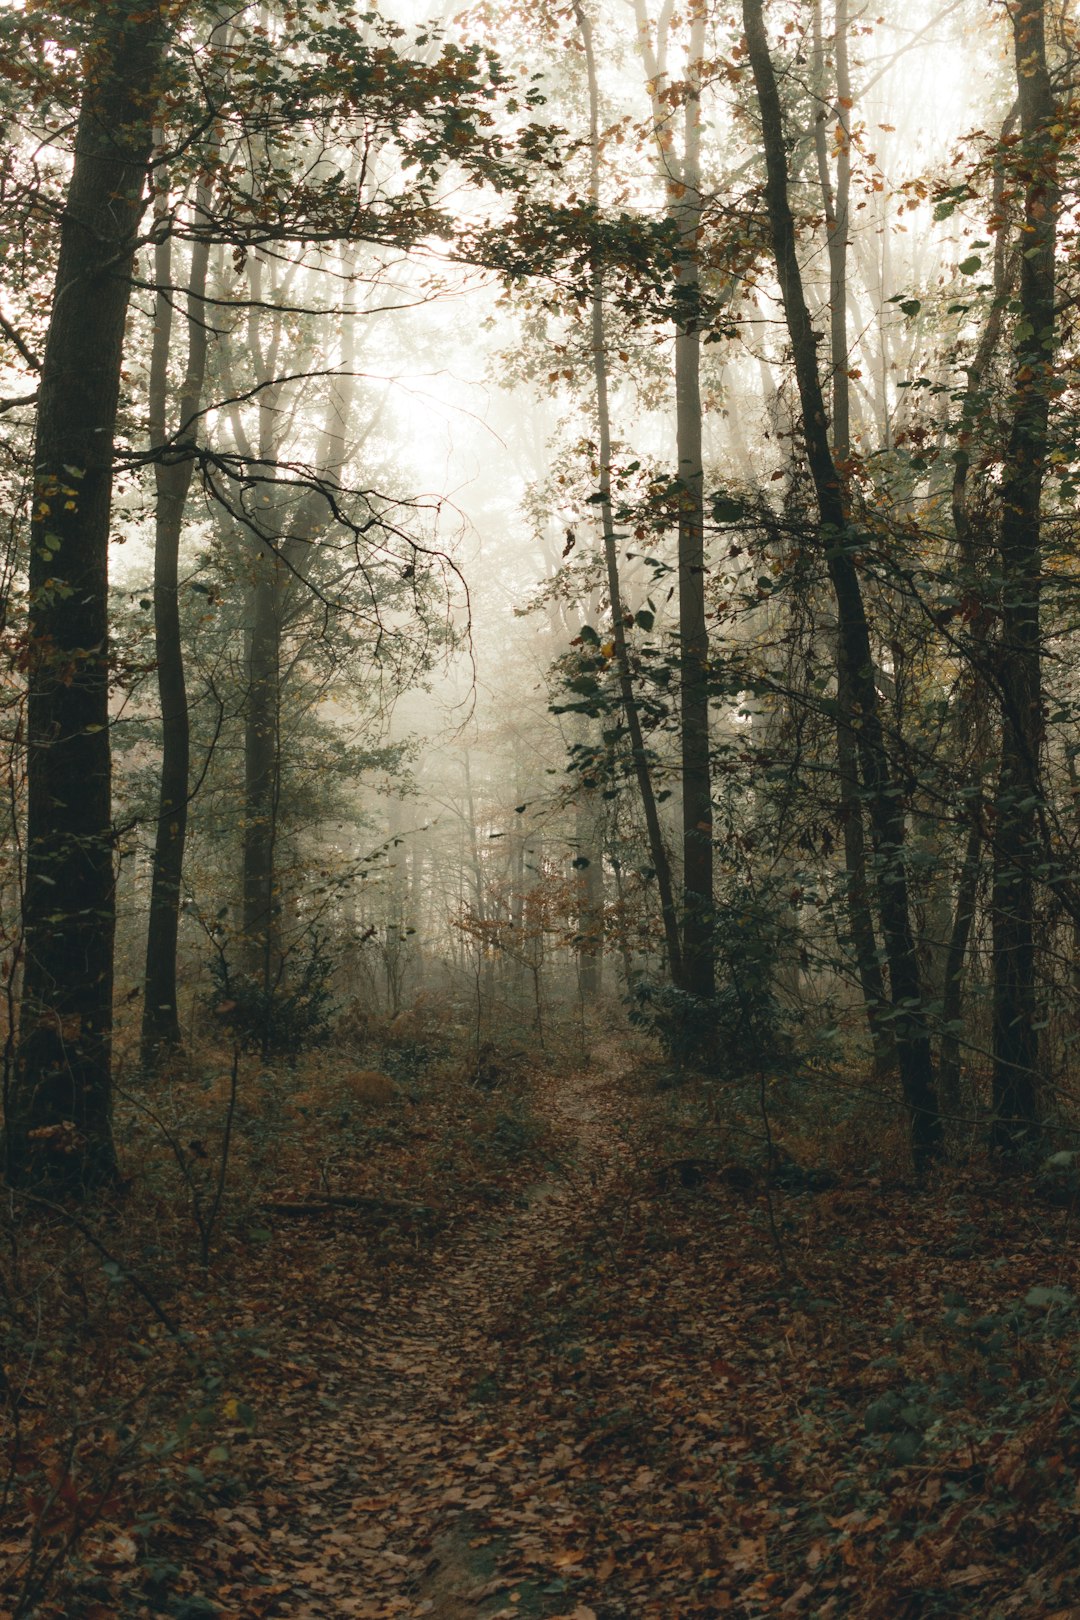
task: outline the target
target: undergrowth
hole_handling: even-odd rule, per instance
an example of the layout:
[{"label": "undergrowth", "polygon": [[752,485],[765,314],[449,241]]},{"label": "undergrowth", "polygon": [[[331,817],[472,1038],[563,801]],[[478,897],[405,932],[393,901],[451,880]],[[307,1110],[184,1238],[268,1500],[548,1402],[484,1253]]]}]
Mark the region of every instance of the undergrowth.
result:
[{"label": "undergrowth", "polygon": [[342,1315],[344,1257],[366,1299],[386,1301],[418,1274],[434,1246],[464,1220],[479,1219],[538,1174],[552,1143],[530,1108],[530,1071],[522,1066],[493,1094],[474,1085],[467,1048],[435,1008],[423,1033],[346,1025],[333,1047],[279,1062],[207,1045],[148,1082],[135,1070],[118,1084],[116,1135],[128,1180],[94,1208],[53,1205],[13,1191],[4,1199],[0,1279],[5,1344],[0,1386],[5,1432],[0,1491],[0,1611],[16,1620],[50,1616],[76,1620],[159,1613],[190,1620],[220,1612],[184,1555],[196,1527],[248,1491],[250,1437],[273,1423],[283,1388],[316,1377],[325,1330]]}]

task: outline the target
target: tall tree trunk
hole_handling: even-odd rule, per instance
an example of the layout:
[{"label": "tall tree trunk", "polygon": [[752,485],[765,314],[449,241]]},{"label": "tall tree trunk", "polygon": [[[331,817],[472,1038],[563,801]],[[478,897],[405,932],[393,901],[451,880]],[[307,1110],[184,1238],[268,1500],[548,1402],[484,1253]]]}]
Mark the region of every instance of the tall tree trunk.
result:
[{"label": "tall tree trunk", "polygon": [[982,831],[977,813],[970,822],[957,887],[943,975],[942,1020],[938,1072],[939,1093],[944,1114],[956,1118],[960,1113],[961,1047],[961,1023],[965,963],[975,915],[982,861]]},{"label": "tall tree trunk", "polygon": [[887,995],[879,955],[868,876],[866,841],[854,725],[855,714],[849,680],[845,676],[838,692],[837,761],[844,856],[845,893],[851,942],[873,1051],[875,1075],[882,1077],[895,1067],[896,1053],[887,1020]]},{"label": "tall tree trunk", "polygon": [[[273,279],[264,299],[261,264],[256,257],[249,266],[251,302],[248,323],[248,345],[259,386],[257,458],[265,480],[250,531],[251,566],[247,636],[247,700],[245,708],[245,779],[242,847],[244,968],[268,995],[280,981],[285,967],[281,922],[282,900],[278,856],[282,770],[283,642],[297,592],[303,590],[319,530],[333,517],[328,496],[338,484],[347,454],[347,430],[354,392],[355,314],[351,293],[346,299],[343,320],[341,364],[328,389],[316,460],[317,484],[293,506],[274,475],[287,413],[284,385],[277,380],[278,358],[287,335],[282,314],[272,304],[282,290]],[[237,412],[233,413],[234,432],[240,452],[250,459],[251,453]],[[271,305],[270,328],[265,344],[259,328],[263,304]],[[352,273],[348,252],[341,265],[344,277]],[[295,353],[289,367],[300,370]]]},{"label": "tall tree trunk", "polygon": [[271,994],[281,972],[281,898],[275,862],[279,795],[280,677],[283,564],[272,545],[262,545],[252,560],[253,578],[249,586],[249,621],[247,639],[247,684],[244,741],[244,798],[242,855],[244,968],[258,983],[264,996]]},{"label": "tall tree trunk", "polygon": [[700,162],[701,123],[700,92],[705,35],[704,0],[692,0],[689,58],[684,112],[684,151],[678,196],[671,207],[680,232],[676,293],[675,381],[679,511],[678,548],[682,810],[683,828],[683,915],[682,968],[684,989],[705,1000],[714,993],[713,823],[709,737],[708,663],[709,650],[705,603],[704,515],[700,378],[701,313],[699,251],[702,208]]},{"label": "tall tree trunk", "polygon": [[[829,272],[830,363],[833,455],[841,478],[850,454],[850,368],[847,307],[847,276],[850,198],[850,110],[852,105],[847,42],[848,16],[846,0],[837,0],[835,18],[836,91],[832,114],[839,134],[835,188],[828,160],[824,48],[820,0],[814,0],[814,73],[822,104],[815,121],[815,151],[826,226]],[[868,880],[864,817],[859,785],[853,691],[842,660],[838,662],[837,725],[838,782],[845,865],[845,891],[851,940],[878,1075],[895,1065],[895,1048],[885,1021],[886,993],[879,955]]]},{"label": "tall tree trunk", "polygon": [[578,860],[587,863],[577,869],[578,904],[577,925],[578,942],[577,949],[579,984],[584,1001],[594,1001],[600,993],[603,968],[604,938],[604,872],[603,867],[604,825],[602,805],[596,789],[580,791],[575,802],[575,844]]},{"label": "tall tree trunk", "polygon": [[898,1066],[909,1119],[914,1164],[920,1171],[940,1148],[941,1128],[911,920],[904,854],[905,818],[901,795],[891,773],[879,706],[868,626],[841,481],[830,451],[824,401],[817,370],[815,334],[808,313],[797,254],[795,229],[788,193],[785,135],[776,78],[763,23],[762,0],[742,0],[749,59],[759,100],[766,167],[766,198],[777,273],[796,370],[808,462],[818,504],[822,542],[836,605],[841,686],[847,682],[853,714],[858,716],[856,744],[876,857],[876,883],[889,977]]},{"label": "tall tree trunk", "polygon": [[702,209],[700,165],[701,118],[700,97],[706,18],[702,0],[691,0],[686,83],[683,87],[683,157],[677,160],[671,136],[672,106],[667,96],[667,37],[674,10],[665,4],[654,42],[644,0],[633,0],[640,48],[647,72],[660,177],[665,187],[668,210],[680,236],[676,267],[675,372],[678,527],[679,667],[683,882],[678,984],[690,993],[706,999],[713,995],[715,978],[712,809],[708,709],[708,639],[705,606],[704,520],[700,380],[700,236]]},{"label": "tall tree trunk", "polygon": [[[1006,307],[1015,287],[1020,255],[1010,249],[1004,226],[996,233],[993,263],[993,298],[985,325],[967,373],[950,497],[961,590],[975,606],[969,617],[971,679],[969,688],[958,695],[952,732],[954,748],[961,758],[966,750],[973,761],[973,780],[968,784],[967,809],[969,821],[955,895],[943,977],[942,1031],[939,1046],[939,1093],[944,1114],[958,1117],[961,1105],[962,1011],[965,967],[975,919],[984,854],[983,787],[990,768],[989,718],[993,695],[987,679],[990,619],[981,602],[987,593],[992,539],[973,525],[969,509],[969,483],[972,438],[979,414],[986,410],[986,381],[1002,336]],[[1004,168],[1000,163],[995,171],[991,207],[994,217],[1004,218]],[[1012,131],[1019,108],[1014,104],[1002,125],[1002,142]]]},{"label": "tall tree trunk", "polygon": [[[206,368],[207,338],[205,297],[209,252],[208,242],[196,240],[192,246],[187,299],[187,363],[175,419],[176,445],[169,445],[168,370],[173,324],[172,259],[171,242],[167,236],[156,245],[155,269],[158,285],[149,390],[151,449],[169,448],[155,463],[156,491],[154,585],[155,652],[162,727],[162,755],[145,962],[145,985],[140,1056],[145,1069],[153,1069],[162,1053],[181,1044],[177,990],[177,942],[189,791],[190,727],[180,623],[178,577],[180,539],[195,460],[186,447],[194,442]],[[195,216],[203,215],[209,204],[209,186],[202,180],[196,189]]]},{"label": "tall tree trunk", "polygon": [[1039,858],[1039,757],[1043,738],[1040,619],[1041,505],[1055,350],[1055,258],[1059,201],[1052,122],[1054,101],[1046,60],[1044,0],[1017,0],[1012,12],[1021,140],[1015,161],[1024,186],[1024,230],[1019,289],[1019,319],[1014,356],[1014,408],[1001,492],[1001,619],[997,671],[1002,710],[1001,760],[995,803],[992,927],[993,938],[994,1144],[1009,1153],[1021,1147],[1036,1123],[1038,1107],[1038,1052],[1034,920],[1034,868]]},{"label": "tall tree trunk", "polygon": [[54,299],[41,376],[34,455],[35,479],[29,566],[30,624],[27,857],[23,918],[24,979],[16,1072],[7,1101],[6,1141],[9,1173],[19,1179],[54,1179],[75,1189],[107,1179],[116,1171],[111,1125],[111,1036],[115,904],[109,723],[108,554],[114,435],[134,245],[144,208],[146,175],[152,147],[152,110],[164,39],[161,14],[140,2],[101,6],[84,67],[84,94],[75,133],[74,162],[61,227]]},{"label": "tall tree trunk", "polygon": [[[599,503],[617,677],[639,794],[642,802],[651,861],[657,882],[670,973],[676,984],[683,984],[682,947],[669,857],[663,834],[629,661],[611,494],[611,439],[607,355],[603,308],[604,286],[603,267],[598,257],[594,262],[591,283],[591,331],[599,445]],[[577,0],[574,9],[586,56],[590,109],[590,201],[596,210],[600,203],[599,160],[600,139],[599,96],[591,24]]]}]

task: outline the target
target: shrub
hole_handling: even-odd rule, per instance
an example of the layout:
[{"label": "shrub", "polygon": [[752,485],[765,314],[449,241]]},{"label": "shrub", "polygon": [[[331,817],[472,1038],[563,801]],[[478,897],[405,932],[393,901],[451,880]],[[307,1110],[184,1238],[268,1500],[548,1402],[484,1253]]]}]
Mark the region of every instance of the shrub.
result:
[{"label": "shrub", "polygon": [[335,1010],[331,985],[334,965],[321,936],[312,935],[303,958],[294,953],[277,981],[268,988],[255,976],[232,972],[225,952],[219,952],[209,965],[215,993],[211,1001],[215,1015],[243,1051],[257,1051],[264,1055],[292,1055],[328,1039]]},{"label": "shrub", "polygon": [[791,1037],[774,986],[779,944],[777,920],[767,898],[741,894],[729,902],[716,904],[714,937],[717,989],[711,998],[698,997],[669,984],[639,978],[631,990],[630,1022],[650,1031],[678,1071],[690,1064],[737,1077],[764,1067],[774,1071],[789,1062],[792,1049]]}]

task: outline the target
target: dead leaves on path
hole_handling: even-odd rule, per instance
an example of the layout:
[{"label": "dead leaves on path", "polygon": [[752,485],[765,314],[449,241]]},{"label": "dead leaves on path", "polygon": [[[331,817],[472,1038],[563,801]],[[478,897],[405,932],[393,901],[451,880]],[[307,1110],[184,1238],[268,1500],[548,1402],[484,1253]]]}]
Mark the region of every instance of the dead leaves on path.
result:
[{"label": "dead leaves on path", "polygon": [[[470,1200],[414,1253],[374,1271],[360,1210],[343,1208],[307,1221],[294,1217],[230,1273],[224,1295],[250,1348],[231,1363],[258,1423],[228,1428],[226,1460],[209,1460],[221,1436],[193,1434],[174,1460],[203,1478],[160,1498],[151,1532],[111,1510],[82,1548],[100,1586],[54,1614],[174,1617],[489,1620],[705,1620],[714,1616],[925,1620],[939,1616],[1064,1620],[1080,1612],[1080,1283],[1067,1207],[1039,1205],[1028,1182],[949,1172],[927,1190],[865,1182],[770,1189],[793,1280],[779,1278],[760,1178],[657,1179],[650,1131],[632,1120],[633,1100],[587,1075],[552,1078],[535,1103],[548,1117],[545,1154],[515,1181],[507,1169],[502,1202]],[[428,1192],[409,1177],[405,1132],[392,1140],[395,1197]],[[543,1174],[543,1198],[525,1193]]]}]

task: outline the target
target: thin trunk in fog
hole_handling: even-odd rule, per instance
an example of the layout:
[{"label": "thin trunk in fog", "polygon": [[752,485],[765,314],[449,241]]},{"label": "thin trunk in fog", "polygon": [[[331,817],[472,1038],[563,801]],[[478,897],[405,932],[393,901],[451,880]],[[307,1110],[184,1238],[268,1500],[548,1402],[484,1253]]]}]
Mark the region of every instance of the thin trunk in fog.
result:
[{"label": "thin trunk in fog", "polygon": [[[146,951],[141,1056],[144,1067],[152,1068],[163,1051],[181,1044],[177,990],[177,938],[188,811],[190,749],[190,724],[180,623],[178,571],[183,520],[195,462],[188,447],[194,443],[206,369],[207,336],[205,295],[209,254],[208,242],[197,240],[192,244],[186,305],[187,361],[175,415],[174,444],[169,431],[169,361],[173,329],[172,242],[166,233],[155,247],[156,301],[149,385],[150,449],[159,453],[155,465],[156,497],[153,601],[157,676],[162,728],[162,754]],[[197,220],[209,206],[209,182],[199,180],[193,209]]]},{"label": "thin trunk in fog", "polygon": [[1044,0],[1018,0],[1012,11],[1020,129],[1020,144],[1014,149],[1017,180],[1023,184],[1024,214],[1013,375],[1012,420],[1002,480],[999,549],[1001,580],[1000,628],[996,665],[1002,716],[1000,769],[995,799],[993,918],[994,1143],[1008,1152],[1020,1147],[1034,1126],[1038,1110],[1038,1054],[1035,942],[1035,867],[1039,861],[1040,755],[1043,735],[1040,619],[1041,515],[1050,397],[1054,382],[1055,338],[1055,262],[1059,197],[1056,175],[1056,140],[1051,128],[1055,103],[1046,58]]},{"label": "thin trunk in fog", "polygon": [[577,868],[577,884],[579,897],[577,918],[579,987],[584,1000],[594,1000],[600,992],[603,968],[604,932],[603,812],[597,789],[580,791],[575,802],[575,845],[578,861],[585,863]]},{"label": "thin trunk in fog", "polygon": [[[244,753],[244,806],[242,822],[242,966],[268,997],[281,980],[287,955],[282,930],[282,897],[279,864],[284,658],[284,639],[299,593],[304,591],[318,533],[333,519],[329,496],[337,488],[347,454],[347,430],[354,392],[355,313],[350,295],[343,317],[341,360],[337,372],[327,380],[326,408],[315,458],[317,485],[300,497],[287,490],[275,472],[291,415],[286,385],[279,380],[279,360],[287,335],[284,315],[271,309],[264,337],[262,306],[283,290],[273,284],[264,299],[262,263],[251,262],[247,340],[258,390],[258,437],[254,452],[246,437],[237,411],[232,412],[234,435],[243,456],[257,463],[259,479],[248,536],[250,563],[246,641],[246,687]],[[303,368],[294,350],[285,369],[294,374]]]},{"label": "thin trunk in fog", "polygon": [[961,1095],[961,1022],[965,966],[975,916],[982,865],[982,828],[976,814],[969,825],[956,891],[951,931],[946,952],[942,1000],[942,1031],[939,1050],[938,1081],[942,1110],[955,1119],[960,1113]]},{"label": "thin trunk in fog", "polygon": [[794,359],[808,462],[818,504],[823,549],[836,603],[841,681],[848,683],[853,711],[859,715],[856,745],[877,860],[877,892],[888,967],[898,1065],[910,1122],[912,1151],[916,1167],[921,1170],[940,1148],[941,1126],[912,925],[905,860],[905,818],[902,793],[892,774],[882,724],[861,581],[852,553],[852,537],[842,486],[829,446],[825,405],[817,369],[816,340],[805,299],[788,188],[785,134],[775,72],[764,28],[761,0],[742,0],[749,59],[759,100],[766,168],[766,199],[776,268]]},{"label": "thin trunk in fog", "polygon": [[[286,569],[277,544],[279,494],[275,476],[280,434],[282,386],[276,381],[283,334],[283,314],[271,309],[265,344],[262,335],[263,264],[256,255],[249,266],[248,346],[258,387],[256,456],[260,481],[254,501],[255,517],[249,539],[250,565],[246,643],[246,697],[244,717],[244,799],[242,825],[242,966],[258,982],[265,997],[274,989],[281,972],[281,899],[275,863],[279,795],[281,643]],[[250,463],[250,447],[241,446]]]},{"label": "thin trunk in fog", "polygon": [[850,219],[850,122],[852,102],[848,56],[848,0],[835,0],[833,47],[835,54],[836,91],[831,112],[837,131],[836,178],[834,187],[829,165],[824,51],[820,0],[814,0],[814,45],[815,91],[822,101],[815,119],[815,148],[826,230],[829,271],[830,376],[833,454],[837,463],[845,464],[850,455],[850,368],[847,299],[847,277]]},{"label": "thin trunk in fog", "polygon": [[[984,854],[983,819],[983,787],[991,762],[990,717],[992,692],[987,677],[990,618],[981,603],[989,588],[993,545],[991,537],[972,522],[969,506],[972,437],[979,414],[985,412],[988,377],[1002,336],[1007,303],[1014,291],[1019,262],[1018,252],[1009,250],[1008,233],[1003,224],[994,237],[993,296],[985,325],[967,373],[950,497],[961,592],[975,605],[967,628],[972,647],[970,683],[957,697],[953,732],[957,751],[968,751],[973,762],[973,775],[964,797],[969,819],[953,906],[952,924],[947,945],[943,980],[942,1031],[939,1047],[939,1093],[944,1111],[955,1118],[960,1114],[962,1059],[961,1020],[968,953],[974,926]],[[994,178],[991,205],[994,216],[1004,219],[1004,173],[1000,164]],[[1003,123],[1002,141],[1011,133],[1017,110],[1015,104]]]},{"label": "thin trunk in fog", "polygon": [[7,1169],[15,1177],[58,1180],[76,1189],[109,1178],[116,1170],[111,1128],[111,1043],[115,898],[109,717],[108,556],[115,428],[135,240],[144,209],[146,175],[151,153],[153,104],[165,30],[157,8],[116,3],[99,8],[83,67],[83,97],[74,137],[74,159],[60,231],[55,290],[40,382],[34,454],[34,491],[29,559],[28,806],[23,931],[24,977],[16,1071],[5,1102]]},{"label": "thin trunk in fog", "polygon": [[275,862],[280,781],[279,771],[281,635],[283,586],[282,561],[269,545],[253,561],[254,577],[248,588],[249,622],[247,653],[244,747],[244,799],[242,856],[244,969],[259,981],[264,996],[271,993],[281,972],[281,897]]},{"label": "thin trunk in fog", "polygon": [[[611,498],[611,435],[606,340],[604,322],[604,281],[602,264],[595,260],[591,281],[591,336],[597,412],[599,476],[598,492],[616,669],[638,789],[641,798],[651,861],[656,876],[670,972],[676,984],[682,984],[682,951],[669,856],[664,839],[630,666]],[[590,22],[576,0],[574,8],[585,51],[590,99],[590,201],[595,209],[600,207],[599,149],[599,96]]]},{"label": "thin trunk in fog", "polygon": [[714,991],[713,825],[709,736],[708,677],[708,637],[705,604],[704,517],[700,380],[701,314],[700,276],[701,186],[701,78],[705,41],[705,10],[699,0],[692,0],[686,83],[683,89],[683,156],[676,160],[670,135],[671,106],[664,98],[667,30],[672,10],[666,6],[654,47],[644,0],[634,0],[639,43],[648,74],[655,136],[660,152],[659,168],[667,196],[667,207],[679,233],[675,297],[675,373],[678,527],[679,666],[683,881],[680,985],[690,993],[708,999]]},{"label": "thin trunk in fog", "polygon": [[700,157],[701,135],[700,88],[705,39],[704,0],[693,0],[684,120],[684,155],[672,210],[679,227],[681,247],[677,264],[675,374],[679,509],[678,548],[683,845],[683,976],[685,988],[697,997],[710,998],[714,990],[713,824],[709,737],[708,660],[709,648],[706,618],[701,396],[700,391],[701,308],[699,255],[702,208]]},{"label": "thin trunk in fog", "polygon": [[[814,62],[816,91],[822,101],[815,119],[815,148],[827,238],[829,273],[830,366],[833,456],[841,479],[850,455],[850,370],[847,301],[850,186],[850,119],[851,97],[847,42],[848,17],[846,0],[837,0],[834,23],[836,82],[832,114],[839,132],[835,188],[829,167],[824,49],[820,0],[814,0]],[[878,1074],[883,1073],[895,1063],[893,1044],[883,1016],[887,1004],[871,902],[863,811],[858,772],[854,696],[844,659],[838,660],[837,722],[837,766],[845,865],[845,888],[851,940]]]}]

